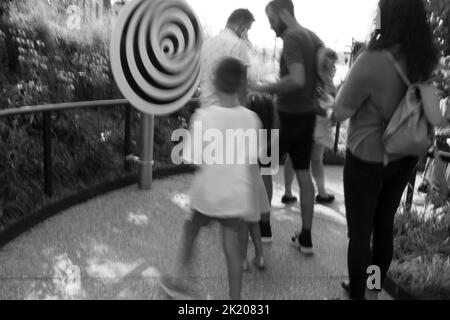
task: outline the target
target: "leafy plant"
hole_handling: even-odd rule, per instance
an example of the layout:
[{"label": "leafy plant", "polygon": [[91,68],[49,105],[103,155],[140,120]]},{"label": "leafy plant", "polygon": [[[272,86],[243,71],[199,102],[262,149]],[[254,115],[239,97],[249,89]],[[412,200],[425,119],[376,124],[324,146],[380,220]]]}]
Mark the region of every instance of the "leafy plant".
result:
[{"label": "leafy plant", "polygon": [[395,219],[394,228],[395,241],[394,242],[394,260],[390,270],[390,274],[395,280],[414,294],[425,297],[443,298],[448,299],[450,296],[450,285],[449,281],[450,269],[449,261],[450,257],[450,221],[449,208],[447,207],[444,212],[438,213],[428,207],[415,207],[414,210],[409,211],[404,208],[400,209]]}]

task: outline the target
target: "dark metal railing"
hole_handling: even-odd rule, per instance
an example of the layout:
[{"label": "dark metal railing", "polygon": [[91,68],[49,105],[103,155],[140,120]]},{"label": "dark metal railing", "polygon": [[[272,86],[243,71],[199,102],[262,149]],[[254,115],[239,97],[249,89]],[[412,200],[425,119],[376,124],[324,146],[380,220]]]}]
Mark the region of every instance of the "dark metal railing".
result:
[{"label": "dark metal railing", "polygon": [[129,172],[130,168],[130,164],[127,158],[131,152],[131,106],[127,100],[123,99],[116,100],[107,100],[80,102],[52,104],[29,106],[0,110],[0,118],[4,117],[31,114],[43,113],[43,137],[44,157],[43,161],[44,167],[44,184],[45,194],[49,197],[53,197],[52,176],[52,145],[51,132],[52,112],[76,109],[91,108],[95,108],[99,107],[104,108],[111,107],[124,106],[125,117],[124,148],[124,169]]}]

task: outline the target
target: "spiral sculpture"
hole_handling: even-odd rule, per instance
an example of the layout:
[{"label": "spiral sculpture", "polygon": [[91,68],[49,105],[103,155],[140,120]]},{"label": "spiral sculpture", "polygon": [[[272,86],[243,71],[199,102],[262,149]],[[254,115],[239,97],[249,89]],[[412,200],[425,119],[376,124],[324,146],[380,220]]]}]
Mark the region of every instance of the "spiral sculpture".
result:
[{"label": "spiral sculpture", "polygon": [[135,107],[146,114],[162,115],[174,112],[184,106],[191,98],[197,89],[200,79],[200,51],[203,39],[203,34],[200,22],[189,5],[184,0],[134,0],[127,3],[122,9],[116,22],[111,41],[110,52],[113,75],[119,88],[124,96]]}]

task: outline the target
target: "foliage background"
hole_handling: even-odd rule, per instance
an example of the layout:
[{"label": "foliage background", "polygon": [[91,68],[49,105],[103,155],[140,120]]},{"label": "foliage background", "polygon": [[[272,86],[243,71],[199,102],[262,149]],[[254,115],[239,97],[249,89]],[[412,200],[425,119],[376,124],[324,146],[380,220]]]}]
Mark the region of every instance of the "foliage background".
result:
[{"label": "foliage background", "polygon": [[441,90],[443,99],[450,96],[450,0],[425,0],[430,15],[430,19],[436,42],[440,50],[442,58],[436,74],[436,85]]},{"label": "foliage background", "polygon": [[[124,171],[124,137],[125,107],[104,108],[52,112],[52,173],[54,197],[48,199],[43,193],[43,120],[41,114],[0,118],[0,230],[49,203],[90,186],[136,172],[137,166],[132,164],[130,173]],[[0,109],[61,102],[85,101],[122,98],[112,76],[109,59],[109,36],[111,32],[110,24],[92,25],[87,20],[81,32],[69,31],[54,24],[56,17],[64,14],[62,1],[57,2],[61,7],[49,7],[45,1],[30,1],[22,0],[11,2],[1,0],[0,5],[3,14],[0,20]],[[154,155],[156,167],[167,165],[170,161],[171,142],[170,137],[173,129],[186,126],[196,103],[191,103],[179,112],[166,117],[157,117],[155,125],[155,142]],[[139,113],[132,111],[132,154],[138,155],[138,142]]]}]

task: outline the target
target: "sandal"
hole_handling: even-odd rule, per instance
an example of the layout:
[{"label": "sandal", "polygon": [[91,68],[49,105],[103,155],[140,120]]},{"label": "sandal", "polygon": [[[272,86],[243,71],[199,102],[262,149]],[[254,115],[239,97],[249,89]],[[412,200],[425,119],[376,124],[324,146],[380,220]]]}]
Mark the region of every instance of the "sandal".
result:
[{"label": "sandal", "polygon": [[257,259],[256,256],[253,261],[253,264],[260,270],[264,270],[266,268],[264,260],[264,258]]}]

